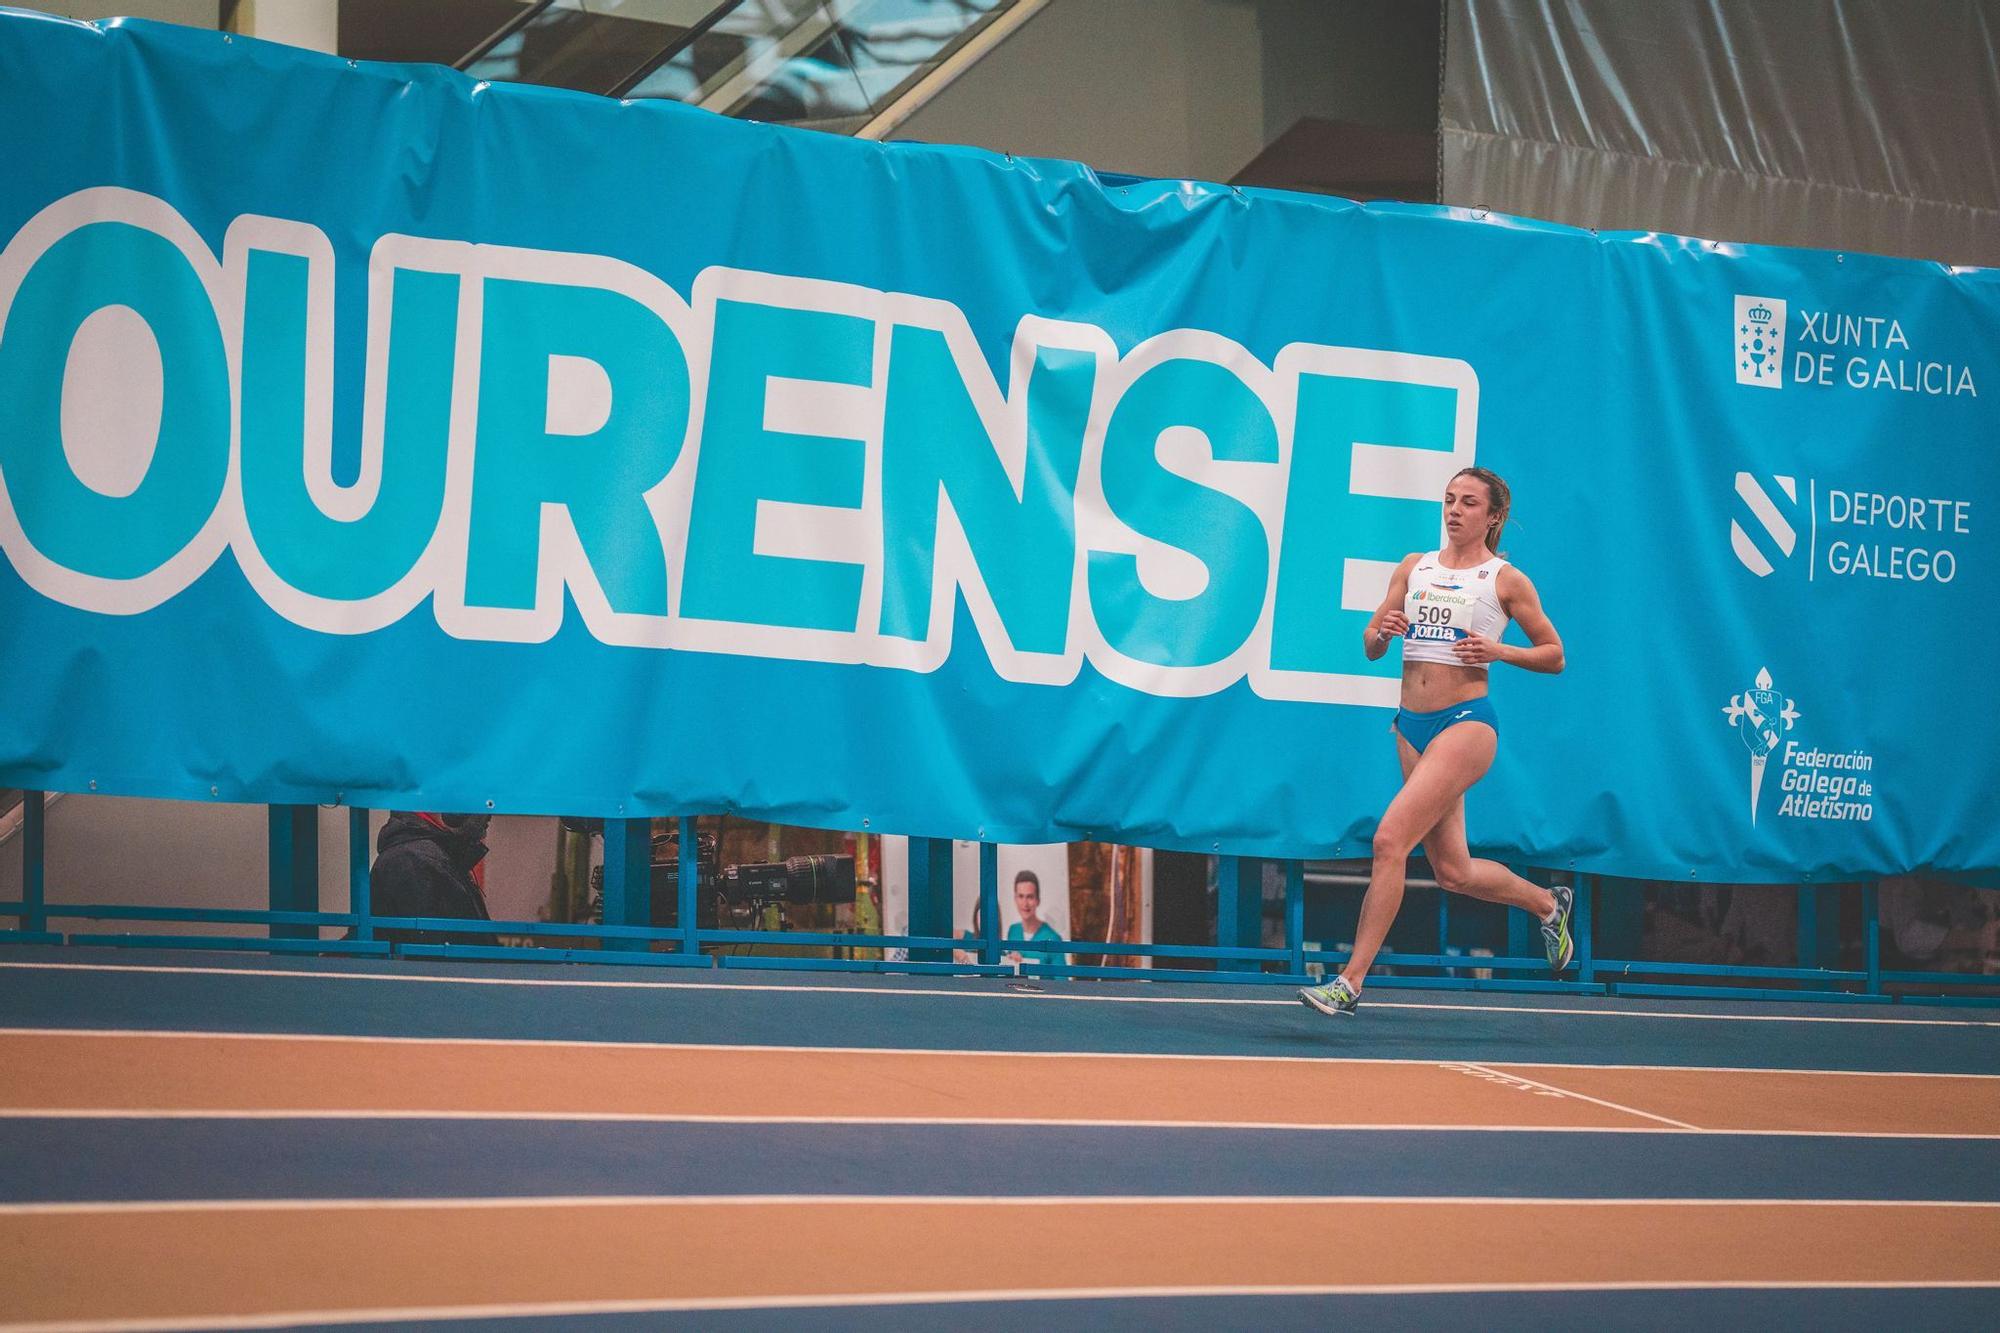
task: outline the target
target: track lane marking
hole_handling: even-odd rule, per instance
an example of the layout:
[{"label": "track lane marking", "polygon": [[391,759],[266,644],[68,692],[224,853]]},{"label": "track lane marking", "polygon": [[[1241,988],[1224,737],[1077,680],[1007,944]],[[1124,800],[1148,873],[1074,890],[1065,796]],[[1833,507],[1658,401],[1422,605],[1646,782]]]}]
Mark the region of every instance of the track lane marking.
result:
[{"label": "track lane marking", "polygon": [[[493,1037],[383,1035],[303,1032],[133,1028],[47,1027],[0,1027],[0,1037],[198,1040],[540,1048],[800,1054],[927,1056],[1004,1059],[1205,1061],[1342,1066],[1364,1065],[1440,1067],[1453,1063],[1433,1057],[1258,1055],[1236,1053],[1058,1050],[822,1045]],[[1869,1070],[1759,1066],[1523,1061],[1493,1063],[1501,1069],[1550,1069],[1937,1079],[2000,1081],[2000,1073],[1910,1070]]]},{"label": "track lane marking", "polygon": [[[0,969],[37,969],[223,976],[243,976],[417,984],[605,989],[735,991],[1092,1003],[1295,1007],[1291,999],[1212,996],[1115,996],[932,987],[839,986],[798,983],[716,982],[571,978],[462,977],[431,973],[395,974],[294,969],[0,960]],[[1370,1009],[1489,1013],[1523,1013],[1557,1017],[1640,1018],[1688,1021],[1895,1025],[1964,1028],[2000,1028],[2000,1020],[1915,1018],[1858,1015],[1729,1014],[1629,1009],[1590,1009],[1525,1005],[1429,1003],[1370,1000]],[[523,958],[520,965],[537,965],[535,959]]]},{"label": "track lane marking", "polygon": [[491,1209],[708,1207],[994,1207],[1017,1208],[1100,1207],[1300,1207],[1357,1205],[1633,1208],[1933,1208],[2000,1211],[2000,1200],[1589,1196],[1301,1194],[1297,1195],[968,1195],[763,1193],[690,1195],[672,1194],[595,1195],[278,1198],[0,1202],[0,1215],[13,1216],[160,1213],[473,1210]]},{"label": "track lane marking", "polygon": [[1200,1286],[1107,1286],[1018,1290],[943,1290],[900,1293],[841,1293],[802,1296],[675,1298],[300,1310],[274,1314],[185,1319],[129,1319],[0,1323],[0,1333],[192,1333],[197,1330],[294,1328],[300,1325],[363,1325],[376,1323],[715,1311],[890,1307],[943,1304],[1368,1295],[1537,1294],[1741,1290],[1796,1291],[1888,1290],[1893,1291],[1980,1290],[2000,1288],[2000,1280],[1868,1281],[1717,1281],[1206,1285]]},{"label": "track lane marking", "polygon": [[1974,1141],[2000,1140],[2000,1133],[1955,1133],[1939,1131],[1745,1129],[1631,1125],[1319,1122],[1121,1118],[846,1115],[797,1115],[359,1108],[194,1108],[0,1107],[0,1120],[84,1120],[409,1121],[591,1123],[681,1125],[951,1127],[1028,1127],[1070,1129],[1121,1129],[1341,1133],[1689,1134],[1699,1136]]},{"label": "track lane marking", "polygon": [[[1134,1059],[1065,1061],[911,1053],[687,1049],[629,1051],[597,1046],[471,1046],[230,1040],[161,1042],[142,1036],[84,1042],[65,1036],[0,1037],[0,1102],[23,1108],[51,1107],[318,1110],[330,1101],[354,1109],[659,1113],[943,1118],[1320,1122],[1341,1119],[1383,1124],[1444,1121],[1616,1126],[1633,1118],[1574,1099],[1537,1100],[1531,1115],[1514,1094],[1447,1073],[1433,1063],[1334,1066],[1311,1062],[1248,1063]],[[1855,1127],[1920,1131],[1986,1128],[1963,1114],[1952,1119],[1859,1121]]]},{"label": "track lane marking", "polygon": [[[1564,1285],[1586,1282],[1733,1284],[1767,1279],[1809,1285],[1858,1280],[1908,1287],[1940,1282],[2000,1283],[2000,1202],[1681,1200],[1402,1199],[1348,1195],[1130,1198],[834,1196],[760,1195],[533,1199],[289,1201],[16,1209],[0,1211],[0,1268],[16,1320],[209,1320],[379,1307],[385,1290],[407,1307],[590,1302],[601,1299],[815,1301],[874,1288],[891,1297],[915,1290],[990,1291],[996,1284],[987,1253],[1038,1245],[1041,1262],[1003,1284],[1050,1292],[1111,1284],[1125,1289],[1324,1284],[1505,1286],[1546,1281],[1550,1247],[1565,1253]],[[829,1225],[861,1251],[909,1254],[909,1269],[887,1274],[857,1272],[846,1249],[807,1254],[775,1271],[765,1254],[769,1235],[802,1225]],[[1319,1233],[1336,1208],[1357,1221],[1342,1246],[1327,1249]],[[609,1225],[623,1243],[607,1253],[600,1242]],[[375,1256],[357,1271],[353,1253]]]},{"label": "track lane marking", "polygon": [[1561,1097],[1578,1099],[1609,1109],[1656,1122],[1684,1131],[1702,1132],[1699,1127],[1689,1123],[1638,1109],[1630,1106],[1566,1089],[1511,1073],[1504,1073],[1485,1065],[1469,1064],[1462,1067],[1527,1085]]},{"label": "track lane marking", "polygon": [[620,1048],[601,1043],[309,1040],[283,1035],[90,1034],[0,1035],[0,1104],[20,1110],[386,1112],[539,1112],[553,1118],[598,1114],[741,1117],[753,1124],[773,1116],[868,1120],[1159,1121],[1200,1124],[1550,1125],[1610,1129],[1642,1121],[1675,1129],[1882,1132],[1967,1137],[2000,1132],[2000,1083],[1947,1075],[1902,1075],[1892,1085],[1810,1072],[1634,1070],[1588,1066],[1562,1070],[1488,1062],[1302,1060],[1293,1058],[939,1052],[926,1050],[723,1047],[707,1044]]}]

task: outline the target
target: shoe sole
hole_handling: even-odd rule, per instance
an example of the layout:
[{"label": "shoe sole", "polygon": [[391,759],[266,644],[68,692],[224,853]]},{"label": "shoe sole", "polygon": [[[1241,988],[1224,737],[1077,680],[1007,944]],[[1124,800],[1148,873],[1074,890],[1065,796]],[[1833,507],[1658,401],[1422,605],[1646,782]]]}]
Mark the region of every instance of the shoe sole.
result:
[{"label": "shoe sole", "polygon": [[1329,1016],[1342,1017],[1354,1016],[1355,1010],[1336,1007],[1327,1007],[1304,991],[1300,991],[1299,996],[1301,1002],[1316,1011]]}]

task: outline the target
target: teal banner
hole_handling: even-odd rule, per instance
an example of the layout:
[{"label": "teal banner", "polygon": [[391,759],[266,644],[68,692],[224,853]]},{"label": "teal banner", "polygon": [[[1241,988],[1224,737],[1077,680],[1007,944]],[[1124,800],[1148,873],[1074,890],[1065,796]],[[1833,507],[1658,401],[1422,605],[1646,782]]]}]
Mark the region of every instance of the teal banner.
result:
[{"label": "teal banner", "polygon": [[0,13],[0,527],[0,785],[165,797],[626,816],[723,811],[800,824],[1023,843],[1089,838],[1262,856],[1362,855],[1399,777],[1391,735],[1402,650],[1370,662],[1361,632],[1402,555],[1438,548],[1444,483],[1475,461],[1513,484],[1506,553],[1533,581],[1568,650],[1561,676],[1493,670],[1501,755],[1467,802],[1473,847],[1516,862],[1648,878],[1776,882],[2000,867],[2000,726],[1977,692],[1999,567],[2000,278],[1938,264],[1571,229],[1463,211],[1096,176],[1086,166],[747,125],[686,108],[475,82],[438,67],[360,65],[211,32]]}]

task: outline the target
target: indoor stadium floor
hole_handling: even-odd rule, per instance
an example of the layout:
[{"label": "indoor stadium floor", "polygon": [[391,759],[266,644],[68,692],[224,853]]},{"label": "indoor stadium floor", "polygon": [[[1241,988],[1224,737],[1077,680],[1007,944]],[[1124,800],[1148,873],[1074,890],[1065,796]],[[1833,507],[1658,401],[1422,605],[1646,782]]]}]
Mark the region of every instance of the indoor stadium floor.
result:
[{"label": "indoor stadium floor", "polygon": [[1323,1017],[1282,989],[596,966],[417,963],[113,950],[0,949],[0,1323],[9,1328],[271,1327],[310,1324],[761,1327],[1150,1328],[1323,1325],[1506,1327],[1991,1327],[2000,1289],[2000,1017],[1991,1009],[1588,998],[1378,989],[1354,1020]]}]

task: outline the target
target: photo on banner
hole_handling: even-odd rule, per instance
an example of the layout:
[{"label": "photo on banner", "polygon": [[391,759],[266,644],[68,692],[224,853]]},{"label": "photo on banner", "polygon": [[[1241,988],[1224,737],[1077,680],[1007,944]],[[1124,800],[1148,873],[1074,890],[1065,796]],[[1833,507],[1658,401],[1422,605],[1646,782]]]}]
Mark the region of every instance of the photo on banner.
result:
[{"label": "photo on banner", "polygon": [[[1016,882],[1022,870],[1034,874],[1039,895],[1036,935],[1045,927],[1062,940],[1141,944],[1152,942],[1152,853],[1149,849],[1092,842],[998,847],[999,929],[1004,948],[1010,934],[1024,934]],[[876,840],[884,932],[893,936],[909,933],[909,838],[886,836]],[[969,959],[974,954],[975,920],[978,892],[978,842],[960,841],[953,845],[953,936]],[[1068,960],[1082,965],[1146,966],[1144,956],[1087,953],[1068,955]],[[1063,954],[1050,952],[1025,961],[1064,962]]]},{"label": "photo on banner", "polygon": [[[999,927],[1003,961],[1060,963],[1066,961],[1063,952],[1036,952],[1030,946],[1035,942],[1072,940],[1068,844],[1042,844],[1038,845],[1002,845],[997,848]],[[979,842],[955,839],[953,847],[953,935],[968,946],[965,952],[975,952],[982,928],[979,912]]]}]

